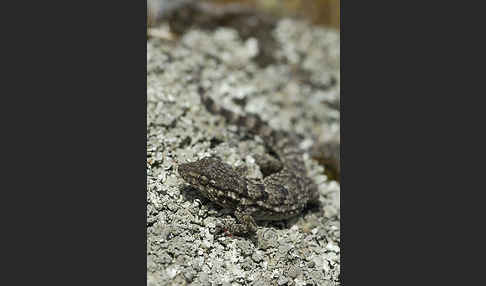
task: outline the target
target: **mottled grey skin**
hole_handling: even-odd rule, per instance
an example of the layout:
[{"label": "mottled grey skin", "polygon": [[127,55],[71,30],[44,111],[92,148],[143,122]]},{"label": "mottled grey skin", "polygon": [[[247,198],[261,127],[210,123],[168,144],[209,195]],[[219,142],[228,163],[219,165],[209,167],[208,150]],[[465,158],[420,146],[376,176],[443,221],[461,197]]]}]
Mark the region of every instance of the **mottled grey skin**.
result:
[{"label": "mottled grey skin", "polygon": [[222,115],[229,124],[233,124],[246,128],[251,133],[260,136],[269,150],[278,156],[278,160],[270,156],[256,156],[256,161],[265,177],[261,182],[245,178],[241,172],[234,169],[229,165],[214,157],[205,158],[194,162],[179,165],[178,171],[185,181],[195,187],[206,197],[217,204],[225,208],[234,209],[236,217],[239,223],[226,226],[227,230],[232,233],[243,234],[256,232],[256,221],[269,220],[282,220],[298,215],[310,201],[318,200],[317,188],[307,176],[301,150],[298,148],[297,141],[294,135],[289,133],[272,129],[256,115],[240,116],[218,105],[210,98],[205,95],[205,91],[200,89],[201,100],[209,112]]}]

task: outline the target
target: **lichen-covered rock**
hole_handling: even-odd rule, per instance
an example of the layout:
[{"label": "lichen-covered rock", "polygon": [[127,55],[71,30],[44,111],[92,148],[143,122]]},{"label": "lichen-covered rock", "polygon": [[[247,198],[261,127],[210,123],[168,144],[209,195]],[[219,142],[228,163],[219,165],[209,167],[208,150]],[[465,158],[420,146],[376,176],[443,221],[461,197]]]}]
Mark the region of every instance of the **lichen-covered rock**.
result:
[{"label": "lichen-covered rock", "polygon": [[[340,268],[340,226],[339,183],[327,178],[322,167],[307,154],[304,158],[309,175],[319,187],[321,209],[307,211],[298,217],[289,221],[260,223],[256,239],[214,236],[215,225],[222,219],[233,219],[229,213],[201,197],[180,178],[177,172],[178,164],[215,154],[232,166],[247,166],[248,176],[257,179],[263,177],[253,156],[264,152],[263,143],[257,138],[248,138],[235,127],[226,125],[222,118],[208,113],[201,104],[197,91],[198,85],[202,85],[210,91],[211,96],[227,108],[240,113],[257,113],[274,128],[296,132],[302,139],[302,148],[310,150],[317,143],[339,137],[339,84],[339,33],[293,20],[281,20],[267,27],[271,38],[264,41],[259,36],[230,27],[219,27],[212,29],[192,27],[172,41],[154,38],[147,40],[147,268],[149,285],[174,285],[178,283],[196,285],[244,285],[248,284],[275,285],[337,285]],[[264,44],[273,44],[270,56],[266,55],[265,64],[260,63],[262,52],[269,53]]]}]

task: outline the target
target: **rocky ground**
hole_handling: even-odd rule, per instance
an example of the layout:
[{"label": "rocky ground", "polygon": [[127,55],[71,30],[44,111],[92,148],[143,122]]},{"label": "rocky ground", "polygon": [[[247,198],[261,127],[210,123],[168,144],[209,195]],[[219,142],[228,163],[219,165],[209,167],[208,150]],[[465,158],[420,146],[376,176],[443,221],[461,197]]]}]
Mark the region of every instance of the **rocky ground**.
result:
[{"label": "rocky ground", "polygon": [[200,103],[197,87],[202,84],[220,104],[239,113],[257,113],[274,128],[290,130],[300,135],[302,139],[301,148],[308,150],[330,140],[339,140],[339,97],[340,93],[339,32],[288,19],[276,20],[254,17],[195,17],[181,10],[167,22],[155,27],[155,35],[147,40],[147,263],[148,285],[339,285],[340,261],[340,183],[326,176],[325,168],[308,153],[304,157],[309,176],[319,185],[320,206],[307,209],[302,215],[288,221],[260,223],[256,237],[223,236],[214,234],[215,223],[223,219],[234,219],[231,213],[201,197],[183,181],[177,172],[178,163],[196,160],[209,155],[216,155],[232,166],[247,165],[250,177],[261,179],[262,175],[252,155],[264,153],[264,147],[258,137],[254,138],[225,123],[221,117],[208,113]]}]

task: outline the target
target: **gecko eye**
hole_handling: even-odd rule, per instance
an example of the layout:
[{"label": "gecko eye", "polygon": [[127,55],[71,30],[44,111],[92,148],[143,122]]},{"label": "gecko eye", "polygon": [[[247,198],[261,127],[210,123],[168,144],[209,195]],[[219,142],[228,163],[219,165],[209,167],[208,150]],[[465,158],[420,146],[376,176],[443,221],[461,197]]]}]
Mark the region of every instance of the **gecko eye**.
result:
[{"label": "gecko eye", "polygon": [[203,185],[207,185],[209,180],[208,179],[206,176],[202,175],[201,177],[200,175],[200,181]]}]

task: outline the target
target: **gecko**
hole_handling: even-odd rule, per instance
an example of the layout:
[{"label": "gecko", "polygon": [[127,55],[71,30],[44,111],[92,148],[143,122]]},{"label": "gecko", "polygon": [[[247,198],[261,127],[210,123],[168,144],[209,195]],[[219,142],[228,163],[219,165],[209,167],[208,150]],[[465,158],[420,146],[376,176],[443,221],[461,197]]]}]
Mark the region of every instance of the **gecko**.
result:
[{"label": "gecko", "polygon": [[256,114],[239,115],[217,104],[212,98],[208,96],[203,88],[199,87],[198,91],[202,103],[210,113],[222,116],[228,124],[233,124],[244,129],[250,134],[260,136],[269,153],[264,155],[254,155],[255,160],[263,175],[263,180],[248,179],[244,175],[244,168],[234,168],[217,157],[207,157],[194,162],[182,163],[178,166],[178,172],[184,180],[198,190],[205,197],[220,206],[234,211],[237,222],[223,226],[225,230],[235,234],[254,234],[257,229],[256,221],[275,221],[288,219],[299,215],[309,202],[318,202],[318,194],[317,187],[311,179],[307,177],[303,156],[303,152],[299,147],[296,135],[286,131],[273,129]]}]

